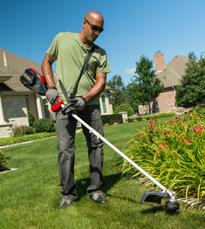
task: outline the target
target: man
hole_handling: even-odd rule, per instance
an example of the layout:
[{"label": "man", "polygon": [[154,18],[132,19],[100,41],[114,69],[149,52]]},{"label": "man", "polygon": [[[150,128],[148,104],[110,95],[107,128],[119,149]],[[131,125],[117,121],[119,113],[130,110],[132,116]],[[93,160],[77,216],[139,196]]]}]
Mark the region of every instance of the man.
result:
[{"label": "man", "polygon": [[[49,88],[46,95],[51,105],[59,95],[66,105],[67,102],[59,84],[55,84],[52,68],[52,63],[56,60],[56,71],[65,88],[69,96],[72,92],[86,56],[97,38],[103,30],[104,21],[103,17],[99,12],[91,11],[85,15],[82,28],[79,34],[67,32],[57,34],[49,48],[42,62],[42,70],[47,82]],[[95,46],[87,67],[80,80],[78,87],[76,98],[72,100],[73,108],[81,118],[101,134],[103,135],[103,129],[99,105],[99,94],[104,90],[106,83],[106,75],[110,70],[108,65],[106,52],[98,46]],[[68,207],[72,202],[78,198],[77,194],[75,193],[74,166],[75,133],[77,121],[73,118],[62,113],[60,109],[56,114],[56,126],[58,149],[58,159],[62,198],[60,208]],[[102,141],[98,139],[84,127],[82,127],[87,143],[90,167],[90,184],[87,189],[88,194],[92,200],[98,203],[104,203],[106,200],[106,195],[102,192],[103,178],[102,174],[103,164],[103,145]]]}]

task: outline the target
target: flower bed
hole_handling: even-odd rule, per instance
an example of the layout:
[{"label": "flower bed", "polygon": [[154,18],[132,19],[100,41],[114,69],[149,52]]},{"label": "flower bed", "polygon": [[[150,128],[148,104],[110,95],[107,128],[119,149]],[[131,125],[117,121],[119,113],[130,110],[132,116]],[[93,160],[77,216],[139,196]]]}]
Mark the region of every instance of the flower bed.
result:
[{"label": "flower bed", "polygon": [[[125,152],[132,160],[149,173],[165,186],[170,189],[177,192],[178,196],[185,197],[193,196],[194,197],[201,201],[205,198],[205,122],[205,109],[202,110],[194,111],[183,118],[177,118],[169,122],[159,123],[154,119],[150,120],[148,125],[144,129],[144,130],[138,133],[135,138],[131,140],[125,150]],[[140,176],[141,174],[127,162],[123,161],[123,172],[129,172],[134,176]],[[147,182],[151,185],[151,182]]]}]

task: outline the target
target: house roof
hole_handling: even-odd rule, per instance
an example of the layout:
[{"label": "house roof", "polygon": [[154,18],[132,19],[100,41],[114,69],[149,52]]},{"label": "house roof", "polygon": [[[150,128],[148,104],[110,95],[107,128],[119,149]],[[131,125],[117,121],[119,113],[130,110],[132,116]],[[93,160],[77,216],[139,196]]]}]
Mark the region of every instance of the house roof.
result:
[{"label": "house roof", "polygon": [[5,77],[10,76],[5,70],[1,69],[0,70],[0,77],[4,77],[3,76]]},{"label": "house roof", "polygon": [[6,72],[0,69],[0,83],[4,82],[5,81],[6,81],[12,77]]},{"label": "house roof", "polygon": [[[32,67],[41,73],[41,69],[40,65],[33,61],[19,56],[4,49],[0,49],[0,85],[1,90],[0,91],[6,91],[25,92],[30,92],[30,90],[23,86],[20,81],[20,77],[25,70],[27,68]],[[13,76],[7,80],[2,83],[1,78],[5,77],[6,76]],[[6,67],[5,65],[4,54],[5,52],[6,62]]]},{"label": "house roof", "polygon": [[165,88],[174,86],[182,84],[181,83],[182,76],[186,73],[185,72],[186,64],[188,60],[188,57],[184,56],[177,55],[167,64],[166,65],[164,70],[158,73],[157,74],[157,78],[163,83]]},{"label": "house roof", "polygon": [[[20,79],[20,77],[25,70],[27,68],[31,67],[35,69],[42,74],[41,70],[41,66],[35,62],[26,58],[18,56],[17,55],[6,50],[0,48],[0,92],[4,91],[25,92],[27,93],[31,91],[21,84]],[[109,91],[111,94],[112,92],[111,88],[107,84],[105,90]],[[5,65],[4,60],[4,52],[6,58],[7,66],[3,66]]]}]

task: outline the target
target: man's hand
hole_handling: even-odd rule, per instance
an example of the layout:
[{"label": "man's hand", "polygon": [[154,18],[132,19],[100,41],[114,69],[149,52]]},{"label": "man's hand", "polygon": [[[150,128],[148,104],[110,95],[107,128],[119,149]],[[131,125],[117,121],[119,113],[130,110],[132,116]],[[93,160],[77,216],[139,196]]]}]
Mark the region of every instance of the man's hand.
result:
[{"label": "man's hand", "polygon": [[53,105],[58,95],[57,89],[55,88],[49,88],[46,93],[46,97],[50,104]]},{"label": "man's hand", "polygon": [[76,111],[81,111],[85,108],[86,102],[84,98],[82,97],[75,97],[77,98],[71,99],[69,101],[71,104],[71,110]]}]

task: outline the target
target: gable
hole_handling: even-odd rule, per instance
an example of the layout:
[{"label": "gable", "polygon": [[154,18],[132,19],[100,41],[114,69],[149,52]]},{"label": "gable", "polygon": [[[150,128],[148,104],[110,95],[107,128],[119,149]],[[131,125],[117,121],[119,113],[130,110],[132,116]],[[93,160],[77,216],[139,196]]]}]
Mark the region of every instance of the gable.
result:
[{"label": "gable", "polygon": [[184,56],[177,56],[171,60],[166,66],[165,69],[157,74],[157,78],[163,83],[165,88],[170,87],[176,86],[181,84],[181,80],[184,74],[185,74],[186,64],[188,60],[188,57]]},{"label": "gable", "polygon": [[3,83],[0,83],[0,92],[7,91],[12,91],[12,89],[10,87]]},{"label": "gable", "polygon": [[[7,89],[5,88],[9,88],[13,91],[18,92],[30,92],[30,90],[23,86],[20,81],[20,77],[26,68],[32,67],[36,69],[37,71],[41,72],[41,66],[35,62],[25,58],[18,56],[15,54],[3,49],[0,49],[0,82],[2,82],[1,78],[5,77],[6,76],[11,76],[7,78],[9,79],[4,81],[4,87],[1,83],[0,88],[4,91]],[[5,66],[4,57],[4,52],[5,54],[7,66]]]}]

